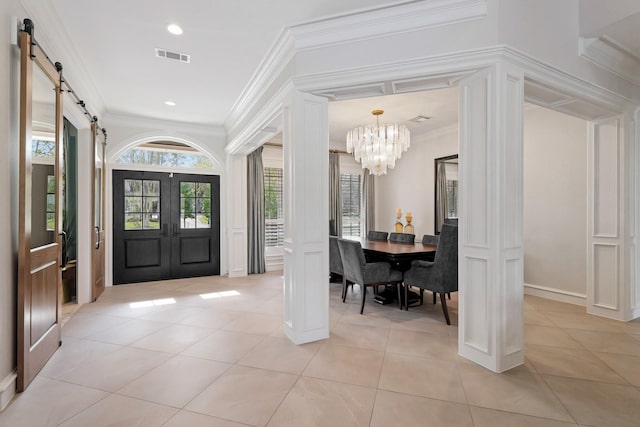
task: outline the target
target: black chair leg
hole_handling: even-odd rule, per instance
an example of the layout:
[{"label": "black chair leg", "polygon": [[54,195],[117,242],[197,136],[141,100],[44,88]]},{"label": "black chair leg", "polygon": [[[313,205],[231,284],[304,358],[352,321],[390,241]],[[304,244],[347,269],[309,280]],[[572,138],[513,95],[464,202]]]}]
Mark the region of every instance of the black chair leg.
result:
[{"label": "black chair leg", "polygon": [[363,313],[366,296],[366,286],[362,285],[362,298],[361,309],[360,314],[362,315]]},{"label": "black chair leg", "polygon": [[[451,325],[448,310],[446,303],[446,297],[444,293],[441,293],[440,296],[442,306],[446,321],[448,325]],[[434,295],[435,297],[435,292]]]},{"label": "black chair leg", "polygon": [[406,301],[408,301],[408,285],[404,284],[404,298],[405,302],[404,306],[405,307],[405,311],[408,311],[409,306],[407,302],[406,304]]},{"label": "black chair leg", "polygon": [[[408,286],[401,283],[399,283],[395,286],[397,287],[398,299],[399,309],[402,310],[403,306],[402,292],[402,288]],[[406,306],[406,302],[405,300],[405,304]]]},{"label": "black chair leg", "polygon": [[347,287],[347,281],[345,277],[343,277],[343,282],[342,295],[342,299],[343,303],[344,303],[346,299]]},{"label": "black chair leg", "polygon": [[433,300],[433,304],[436,304],[436,292],[432,292]]},{"label": "black chair leg", "polygon": [[451,293],[449,292],[447,292],[447,296],[450,301],[451,299]]}]

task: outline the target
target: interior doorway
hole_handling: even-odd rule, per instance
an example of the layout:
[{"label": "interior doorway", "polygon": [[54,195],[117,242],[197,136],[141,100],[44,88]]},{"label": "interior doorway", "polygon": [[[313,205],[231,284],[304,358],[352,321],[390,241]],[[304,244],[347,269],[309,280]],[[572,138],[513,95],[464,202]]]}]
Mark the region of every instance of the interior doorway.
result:
[{"label": "interior doorway", "polygon": [[114,284],[118,284],[220,274],[220,176],[121,170],[113,170],[113,246]]}]

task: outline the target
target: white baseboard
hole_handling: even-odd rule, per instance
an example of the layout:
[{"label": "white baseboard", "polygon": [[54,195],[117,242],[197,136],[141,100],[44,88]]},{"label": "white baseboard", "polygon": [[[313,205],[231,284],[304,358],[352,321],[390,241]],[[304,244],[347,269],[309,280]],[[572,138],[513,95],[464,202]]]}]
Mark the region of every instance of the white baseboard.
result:
[{"label": "white baseboard", "polygon": [[0,412],[2,412],[8,405],[16,394],[16,383],[17,375],[16,371],[14,371],[10,374],[0,382]]},{"label": "white baseboard", "polygon": [[530,295],[557,301],[582,306],[586,306],[586,294],[581,294],[563,290],[525,283],[524,286],[524,294]]}]

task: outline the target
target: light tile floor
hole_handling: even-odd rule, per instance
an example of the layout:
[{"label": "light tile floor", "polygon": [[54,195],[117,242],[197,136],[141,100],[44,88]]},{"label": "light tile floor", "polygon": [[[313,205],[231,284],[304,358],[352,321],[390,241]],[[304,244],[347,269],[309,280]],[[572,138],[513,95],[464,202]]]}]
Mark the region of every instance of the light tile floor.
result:
[{"label": "light tile floor", "polygon": [[450,309],[454,325],[446,326],[439,303],[433,306],[427,296],[425,305],[405,312],[392,305],[380,306],[368,300],[364,316],[359,314],[359,290],[350,291],[346,304],[340,301],[340,284],[330,284],[331,339],[296,347],[282,334],[282,278],[278,272],[235,279],[212,277],[109,287],[97,303],[83,305],[63,328],[63,345],[31,385],[0,416],[0,426],[226,426],[460,426],[495,427],[640,426],[640,322],[621,323],[587,315],[582,307],[525,296],[525,365],[498,375],[457,356],[457,294],[453,294]]}]

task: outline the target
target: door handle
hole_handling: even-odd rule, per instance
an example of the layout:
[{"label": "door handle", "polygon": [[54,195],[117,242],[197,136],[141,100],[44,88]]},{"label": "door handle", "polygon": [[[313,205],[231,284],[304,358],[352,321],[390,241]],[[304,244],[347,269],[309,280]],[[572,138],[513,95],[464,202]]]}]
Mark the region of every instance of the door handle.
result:
[{"label": "door handle", "polygon": [[68,260],[67,255],[67,234],[65,231],[61,231],[59,234],[61,237],[61,263],[60,267],[63,268],[66,266]]},{"label": "door handle", "polygon": [[96,241],[95,248],[97,251],[100,247],[100,228],[99,226],[95,226],[96,237]]},{"label": "door handle", "polygon": [[173,224],[173,236],[177,236],[178,234],[178,226],[177,224]]},{"label": "door handle", "polygon": [[168,235],[168,224],[164,223],[162,227],[162,235],[163,237],[167,237]]}]

